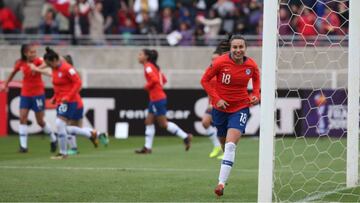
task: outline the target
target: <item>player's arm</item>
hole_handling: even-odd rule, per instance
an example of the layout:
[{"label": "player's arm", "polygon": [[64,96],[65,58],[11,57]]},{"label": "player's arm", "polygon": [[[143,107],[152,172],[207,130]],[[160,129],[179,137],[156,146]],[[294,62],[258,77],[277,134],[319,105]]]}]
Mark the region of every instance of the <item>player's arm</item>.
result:
[{"label": "player's arm", "polygon": [[73,98],[76,94],[80,92],[82,84],[81,80],[79,75],[74,68],[71,67],[66,73],[67,77],[71,80],[72,84],[73,84],[71,89],[66,96],[61,99],[63,101],[61,102],[66,102],[70,100],[70,98]]},{"label": "player's arm", "polygon": [[220,96],[217,93],[215,89],[211,84],[211,79],[216,76],[219,70],[219,66],[215,63],[214,63],[209,67],[207,68],[201,79],[201,84],[211,99],[212,100],[216,103],[215,104],[219,102],[219,100],[221,100]]},{"label": "player's arm", "polygon": [[0,85],[0,92],[3,91],[7,90],[8,89],[8,85],[12,80],[20,69],[20,63],[16,62],[16,63],[12,71],[8,77],[2,85]]},{"label": "player's arm", "polygon": [[[28,64],[32,71],[39,73],[43,75],[45,75],[50,77],[52,76],[52,72],[51,68],[46,67],[46,64],[45,67],[40,67],[34,66],[36,65],[32,63],[28,63]],[[42,64],[41,66],[43,66]]]},{"label": "player's arm", "polygon": [[255,65],[253,76],[252,74],[253,91],[251,96],[250,97],[250,102],[253,106],[254,105],[258,103],[259,103],[260,99],[260,83],[261,85],[260,78],[260,72],[258,67],[256,66]]}]

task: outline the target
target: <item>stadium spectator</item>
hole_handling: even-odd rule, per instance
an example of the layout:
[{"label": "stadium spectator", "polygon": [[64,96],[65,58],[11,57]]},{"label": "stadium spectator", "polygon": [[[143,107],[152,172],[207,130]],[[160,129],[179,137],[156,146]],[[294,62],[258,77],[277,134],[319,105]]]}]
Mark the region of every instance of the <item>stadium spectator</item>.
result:
[{"label": "stadium spectator", "polygon": [[69,34],[69,29],[70,5],[70,0],[65,1],[63,0],[48,0],[43,6],[42,10],[42,14],[43,18],[49,9],[53,10],[55,12],[54,17],[55,15],[55,19],[58,23],[58,30],[59,34]]},{"label": "stadium spectator", "polygon": [[207,40],[209,44],[214,45],[214,42],[219,33],[222,21],[222,20],[218,15],[216,10],[211,9],[208,14],[208,17],[206,18],[202,16],[198,16],[197,18],[198,22],[199,22],[205,26],[204,29],[205,35]]},{"label": "stadium spectator", "polygon": [[177,20],[172,13],[172,10],[169,8],[164,8],[162,11],[162,15],[160,19],[161,19],[159,24],[158,33],[167,34],[168,34],[173,31],[178,29],[178,24]]},{"label": "stadium spectator", "polygon": [[316,28],[315,26],[316,16],[313,11],[305,7],[299,17],[296,18],[297,32],[301,34],[306,38],[316,35],[318,33],[315,28]]},{"label": "stadium spectator", "polygon": [[44,84],[40,73],[34,73],[30,66],[33,65],[37,66],[41,66],[44,62],[41,58],[37,57],[36,48],[32,45],[26,44],[21,46],[21,58],[16,61],[14,68],[5,82],[3,86],[0,87],[0,91],[6,90],[9,83],[20,70],[23,74],[22,86],[20,96],[20,114],[19,137],[20,144],[19,147],[19,153],[28,153],[28,118],[30,110],[34,110],[37,123],[42,128],[44,132],[50,136],[50,151],[55,153],[57,144],[57,140],[56,136],[48,123],[44,120],[45,114],[45,93]]},{"label": "stadium spectator", "polygon": [[324,14],[322,17],[321,24],[321,28],[320,33],[328,35],[339,35],[344,34],[340,29],[341,24],[340,24],[341,22],[337,14],[332,11],[328,8],[325,8]]},{"label": "stadium spectator", "polygon": [[[235,160],[236,146],[241,137],[245,132],[248,116],[249,118],[249,106],[257,104],[260,98],[260,77],[259,70],[255,61],[246,55],[246,43],[244,38],[239,35],[233,35],[230,39],[230,53],[222,55],[213,61],[212,68],[207,69],[201,80],[201,84],[206,91],[210,98],[214,109],[212,112],[213,124],[216,126],[218,135],[224,151],[224,157],[221,164],[218,184],[214,191],[217,196],[223,195],[225,185],[230,174],[233,164]],[[249,96],[247,88],[250,79],[252,79],[253,87],[253,93]],[[217,80],[215,87],[211,85],[211,81],[215,76]],[[246,71],[237,71],[243,69]]]},{"label": "stadium spectator", "polygon": [[21,27],[20,22],[17,20],[15,15],[11,9],[7,7],[3,1],[4,0],[0,0],[0,28],[4,34],[11,34],[16,33],[17,29],[20,29]]},{"label": "stadium spectator", "polygon": [[166,115],[167,97],[163,89],[163,86],[166,82],[166,78],[162,72],[157,64],[158,54],[156,50],[145,49],[139,52],[138,59],[139,63],[144,66],[144,73],[146,81],[144,88],[148,93],[149,95],[148,113],[145,122],[145,143],[144,147],[140,149],[135,151],[135,153],[140,154],[148,154],[152,153],[152,149],[153,141],[155,134],[155,126],[154,124],[156,120],[160,127],[165,129],[172,134],[176,135],[183,140],[185,147],[186,152],[191,148],[192,134],[188,134],[183,131],[179,126],[172,122],[168,121]]},{"label": "stadium spectator", "polygon": [[235,8],[235,6],[233,2],[229,0],[217,0],[217,1],[212,7],[212,9],[216,10],[219,16],[219,17],[224,18],[230,15],[234,12]]},{"label": "stadium spectator", "polygon": [[138,29],[137,33],[140,34],[156,34],[157,32],[157,26],[156,22],[152,20],[147,12],[142,12],[142,22],[138,25]]},{"label": "stadium spectator", "polygon": [[190,29],[188,24],[185,22],[181,22],[179,27],[180,27],[179,31],[182,37],[179,43],[178,44],[178,45],[183,46],[188,46],[192,45],[192,42],[193,30]]},{"label": "stadium spectator", "polygon": [[58,34],[59,32],[59,23],[55,18],[55,12],[51,9],[49,9],[44,16],[44,17],[41,21],[39,27],[39,33],[42,34]]},{"label": "stadium spectator", "polygon": [[279,12],[279,34],[282,35],[289,35],[293,34],[293,33],[290,26],[290,18],[289,13],[286,8],[282,7],[280,7]]},{"label": "stadium spectator", "polygon": [[19,29],[18,31],[20,32],[22,28],[23,23],[25,18],[24,13],[24,7],[26,2],[23,0],[4,0],[4,4],[11,10],[12,10],[17,19],[19,23],[18,28]]},{"label": "stadium spectator", "polygon": [[91,10],[89,14],[90,32],[90,37],[92,41],[92,44],[99,45],[104,45],[105,43],[105,35],[104,30],[105,32],[104,23],[104,17],[102,14],[103,5],[102,2],[98,1],[97,1],[94,6]]},{"label": "stadium spectator", "polygon": [[144,18],[144,14],[145,12],[150,19],[154,19],[156,17],[159,7],[158,0],[135,0],[134,5],[134,11],[136,14],[136,21],[139,25],[140,24],[145,20]]}]

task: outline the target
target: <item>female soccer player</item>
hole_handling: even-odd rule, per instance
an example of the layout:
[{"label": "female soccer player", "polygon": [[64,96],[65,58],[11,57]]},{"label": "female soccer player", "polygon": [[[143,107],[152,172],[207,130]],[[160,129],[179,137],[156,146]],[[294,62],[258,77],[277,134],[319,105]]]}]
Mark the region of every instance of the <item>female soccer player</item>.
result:
[{"label": "female soccer player", "polygon": [[[217,129],[224,151],[224,156],[221,165],[218,184],[214,191],[217,196],[222,196],[225,184],[228,178],[235,159],[236,146],[242,134],[244,134],[249,114],[249,106],[258,104],[260,96],[260,81],[259,70],[255,61],[249,57],[245,56],[246,50],[246,43],[244,38],[239,35],[233,35],[230,39],[230,53],[222,55],[213,61],[212,67],[207,69],[201,80],[202,85],[211,98],[213,109],[212,114],[213,118],[213,122]],[[253,86],[253,92],[250,96],[247,90],[248,82],[252,78]],[[216,83],[215,88],[211,86],[210,82],[213,77],[216,77]]]},{"label": "female soccer player", "polygon": [[145,146],[141,149],[135,151],[136,153],[141,154],[150,154],[152,151],[152,147],[153,141],[155,134],[155,124],[154,126],[155,118],[161,128],[165,128],[169,132],[176,135],[181,138],[182,138],[185,145],[185,150],[187,151],[190,149],[192,137],[192,134],[188,134],[184,132],[181,128],[174,123],[167,120],[166,115],[166,104],[167,102],[166,95],[163,89],[163,85],[167,82],[165,76],[161,73],[160,68],[157,64],[158,53],[154,50],[145,49],[139,52],[138,59],[139,63],[144,65],[144,72],[145,78],[147,82],[144,88],[149,94],[150,101],[148,107],[148,114],[145,121]]},{"label": "female soccer player", "polygon": [[[209,101],[209,105],[205,113],[202,118],[202,124],[206,130],[206,134],[209,138],[213,144],[213,149],[209,156],[211,158],[217,157],[218,159],[222,159],[223,157],[221,145],[217,136],[217,132],[216,128],[212,126],[212,115],[211,117],[212,107],[210,99]],[[218,57],[227,52],[229,52],[230,48],[229,40],[222,40],[218,45],[212,56],[212,61],[213,61]],[[216,82],[216,78],[211,79],[211,86],[215,86]]]},{"label": "female soccer player", "polygon": [[19,152],[24,153],[28,152],[27,139],[28,138],[27,125],[29,111],[32,110],[35,112],[36,121],[46,134],[50,135],[50,142],[51,152],[56,152],[56,136],[55,134],[47,122],[44,120],[45,98],[44,84],[42,80],[41,74],[33,72],[28,64],[32,64],[35,66],[39,66],[43,64],[43,60],[37,56],[36,49],[33,45],[26,44],[21,46],[21,58],[18,60],[16,62],[13,70],[2,87],[0,87],[0,91],[7,89],[9,83],[20,70],[23,72],[23,76],[21,93],[20,100],[20,120],[19,131],[20,147]]},{"label": "female soccer player", "polygon": [[[78,150],[76,138],[76,134],[78,134],[86,136],[89,132],[97,135],[98,136],[101,143],[106,146],[108,145],[109,141],[107,133],[101,133],[96,130],[87,127],[83,127],[83,101],[80,94],[78,98],[77,104],[78,104],[75,112],[70,120],[68,120],[67,127],[68,136],[68,140],[67,140],[70,147],[71,148],[67,151],[69,156],[70,155],[75,155],[79,153]],[[63,58],[63,59],[72,66],[73,66],[73,61],[71,56],[66,54]],[[94,146],[94,147],[98,147],[98,145],[95,141]]]},{"label": "female soccer player", "polygon": [[[65,61],[60,59],[59,55],[54,51],[47,46],[44,58],[45,62],[47,66],[51,67],[52,71],[52,80],[54,88],[54,96],[52,100],[57,106],[57,116],[56,123],[60,149],[60,153],[51,159],[63,159],[67,157],[67,138],[69,129],[67,129],[67,123],[71,120],[76,120],[79,113],[79,106],[81,109],[81,104],[78,102],[82,100],[81,99],[79,92],[81,88],[81,81],[79,76],[75,69],[69,64]],[[83,135],[87,137],[97,146],[98,141],[98,137],[105,135],[99,133],[95,133],[87,129],[74,126],[70,126],[74,129],[73,133]],[[34,70],[41,72],[42,70],[34,68]]]}]

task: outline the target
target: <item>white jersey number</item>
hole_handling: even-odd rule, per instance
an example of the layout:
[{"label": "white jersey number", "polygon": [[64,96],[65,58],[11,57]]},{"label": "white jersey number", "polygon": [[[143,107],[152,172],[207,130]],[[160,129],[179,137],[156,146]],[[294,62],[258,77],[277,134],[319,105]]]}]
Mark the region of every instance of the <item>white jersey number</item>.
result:
[{"label": "white jersey number", "polygon": [[222,76],[222,83],[226,84],[230,84],[231,80],[231,76],[232,75],[228,74],[223,73]]}]

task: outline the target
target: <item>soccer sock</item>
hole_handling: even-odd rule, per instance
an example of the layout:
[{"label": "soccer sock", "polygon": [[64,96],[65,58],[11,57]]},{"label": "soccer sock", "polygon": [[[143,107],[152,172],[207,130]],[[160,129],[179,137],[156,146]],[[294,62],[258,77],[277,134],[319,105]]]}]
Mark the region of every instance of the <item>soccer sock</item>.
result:
[{"label": "soccer sock", "polygon": [[68,144],[70,147],[70,149],[77,149],[76,135],[72,134],[71,133],[68,137]]},{"label": "soccer sock", "polygon": [[55,142],[56,140],[56,136],[55,134],[48,123],[46,122],[45,121],[45,126],[43,127],[43,131],[50,136],[50,140],[51,142]]},{"label": "soccer sock", "polygon": [[20,124],[19,127],[19,134],[20,146],[23,148],[27,148],[27,140],[28,136],[27,129],[27,125],[25,124]]},{"label": "soccer sock", "polygon": [[171,133],[176,135],[181,138],[184,139],[188,137],[188,134],[184,132],[181,128],[174,123],[172,122],[168,122],[167,129],[167,131]]},{"label": "soccer sock", "polygon": [[229,142],[225,144],[224,157],[222,161],[222,162],[219,175],[219,184],[221,184],[225,185],[226,182],[229,176],[234,162],[235,156],[236,146],[234,143],[230,142]]},{"label": "soccer sock", "polygon": [[57,131],[58,135],[60,151],[60,154],[65,155],[67,154],[67,138],[66,125],[65,121],[62,120],[58,118],[57,117],[56,122]]},{"label": "soccer sock", "polygon": [[153,125],[146,125],[145,130],[145,146],[147,149],[151,149],[153,144],[153,140],[155,135],[155,125],[151,124]]},{"label": "soccer sock", "polygon": [[215,127],[211,126],[210,126],[206,129],[206,133],[211,141],[213,143],[214,147],[218,147],[221,146],[220,142],[217,136],[217,129]]},{"label": "soccer sock", "polygon": [[76,135],[80,135],[84,136],[88,138],[90,138],[92,134],[91,135],[92,129],[88,128],[82,128],[75,126],[67,126],[66,129],[69,134]]}]

